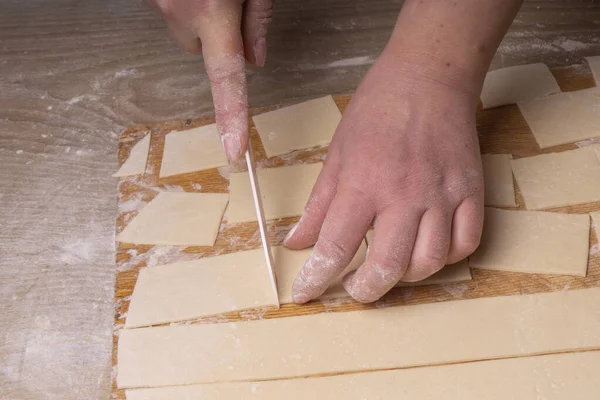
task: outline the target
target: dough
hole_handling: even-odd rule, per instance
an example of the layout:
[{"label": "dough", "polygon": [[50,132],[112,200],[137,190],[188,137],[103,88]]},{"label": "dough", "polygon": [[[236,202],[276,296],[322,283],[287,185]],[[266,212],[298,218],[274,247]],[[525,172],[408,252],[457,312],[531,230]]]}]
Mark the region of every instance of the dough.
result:
[{"label": "dough", "polygon": [[141,211],[125,228],[116,239],[121,242],[136,244],[142,244],[204,246],[213,246],[218,232],[222,217],[228,201],[228,194],[202,193],[162,192],[147,205]]},{"label": "dough", "polygon": [[[129,308],[126,323],[126,328],[131,328],[194,319],[199,317],[232,311],[271,306],[277,304],[272,292],[262,249],[257,249],[224,255],[142,269],[139,274]],[[281,304],[293,303],[291,288],[294,280],[310,254],[312,248],[297,251],[281,246],[275,246],[272,250]],[[410,286],[461,281],[472,279],[466,261],[446,268],[424,281],[413,283],[400,283],[396,286]],[[364,262],[367,247],[363,243],[351,263],[329,290],[322,295],[320,300],[349,297],[340,282],[345,274],[356,269]]]},{"label": "dough", "polygon": [[115,177],[123,177],[141,174],[145,172],[149,150],[151,134],[147,134],[131,148],[129,155],[123,164],[116,173],[111,176]]},{"label": "dough", "polygon": [[477,268],[529,273],[552,274],[586,276],[587,272],[589,245],[589,215],[565,214],[529,211],[515,211],[486,208],[484,228],[480,246],[477,250],[469,259],[469,263],[472,268]]},{"label": "dough", "polygon": [[228,165],[228,161],[220,140],[216,124],[212,124],[184,131],[176,131],[168,133],[165,138],[165,142],[160,172],[160,178],[165,177],[198,171]]},{"label": "dough", "polygon": [[151,387],[230,381],[263,380],[375,369],[385,369],[523,356],[599,348],[600,341],[600,288],[529,295],[485,298],[349,312],[327,313],[284,318],[228,323],[125,329],[119,334],[118,371],[117,383],[120,388]]},{"label": "dough", "polygon": [[600,56],[593,56],[591,57],[586,57],[586,61],[587,61],[594,78],[596,85],[596,86],[600,86]]},{"label": "dough", "polygon": [[[301,215],[314,185],[323,165],[322,163],[314,163],[263,169],[258,169],[257,173],[266,219],[275,219]],[[256,221],[257,219],[251,187],[247,172],[230,174],[230,203],[227,213],[228,223],[238,223]]]},{"label": "dough", "polygon": [[261,114],[253,117],[254,123],[261,138],[267,157],[271,157],[284,154],[294,150],[303,149],[330,143],[333,135],[341,119],[341,114],[331,95]]},{"label": "dough", "polygon": [[534,210],[600,201],[600,163],[596,151],[596,145],[579,149],[557,153],[553,153],[518,159],[511,162],[514,174],[524,199],[527,209]]},{"label": "dough", "polygon": [[596,233],[597,238],[600,238],[600,212],[591,212],[590,215],[594,224],[594,228]]},{"label": "dough", "polygon": [[502,399],[521,400],[579,400],[600,398],[600,388],[597,371],[600,367],[600,351],[579,353],[557,354],[532,357],[420,368],[350,374],[318,378],[257,382],[228,383],[127,390],[127,400],[304,400],[308,399],[323,400],[363,400],[367,399],[390,400],[394,399],[411,400],[439,399],[450,400],[498,400]]},{"label": "dough", "polygon": [[532,131],[539,146],[545,148],[600,136],[600,88],[595,87],[582,90],[562,93],[544,98],[520,102],[518,104],[520,110]]},{"label": "dough", "polygon": [[484,109],[517,103],[517,102],[546,96],[552,94],[561,92],[559,85],[547,66],[541,63],[508,67],[488,72],[485,78],[481,96],[481,99]]},{"label": "dough", "polygon": [[[453,283],[472,280],[471,272],[467,260],[464,260],[454,264],[445,266],[443,269],[429,277],[421,281],[415,282],[398,282],[397,287],[406,287],[423,286],[439,284]],[[373,239],[373,230],[369,230],[366,235],[367,244],[370,245]]]},{"label": "dough", "polygon": [[259,249],[234,253],[184,262],[145,268],[140,271],[131,300],[126,321],[126,327],[137,327],[169,322],[187,320],[209,315],[251,308],[277,305],[277,300],[271,288],[270,277],[265,263],[263,250]]},{"label": "dough", "polygon": [[511,163],[512,156],[509,154],[484,154],[482,157],[484,177],[485,197],[484,203],[489,206],[506,207],[513,207],[517,206],[515,199],[515,193]]}]

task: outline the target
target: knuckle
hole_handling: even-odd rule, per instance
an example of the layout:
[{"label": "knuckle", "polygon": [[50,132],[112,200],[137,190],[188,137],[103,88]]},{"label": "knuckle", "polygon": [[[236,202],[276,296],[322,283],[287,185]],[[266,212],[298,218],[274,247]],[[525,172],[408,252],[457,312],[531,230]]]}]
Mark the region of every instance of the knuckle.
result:
[{"label": "knuckle", "polygon": [[446,254],[432,252],[425,255],[414,257],[411,268],[416,268],[425,272],[432,271],[436,271],[445,265],[446,259]]},{"label": "knuckle", "polygon": [[350,252],[344,246],[339,240],[332,238],[322,232],[319,236],[317,245],[319,246],[319,253],[323,254],[327,254],[332,260],[337,260],[341,263],[348,261],[351,256]]}]

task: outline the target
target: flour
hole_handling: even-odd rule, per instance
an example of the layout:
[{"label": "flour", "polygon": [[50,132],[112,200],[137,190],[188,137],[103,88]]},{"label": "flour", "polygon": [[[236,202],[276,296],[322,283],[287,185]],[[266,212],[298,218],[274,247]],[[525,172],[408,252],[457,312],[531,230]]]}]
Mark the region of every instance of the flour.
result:
[{"label": "flour", "polygon": [[133,197],[128,200],[124,201],[120,201],[118,205],[118,209],[119,213],[126,213],[135,211],[139,211],[142,208],[148,203],[143,200],[143,194],[138,192]]},{"label": "flour", "polygon": [[464,293],[468,290],[468,285],[464,284],[443,284],[442,287],[445,291],[449,293],[453,298],[461,298]]},{"label": "flour", "polygon": [[186,246],[154,246],[145,253],[140,254],[135,250],[128,250],[127,253],[130,257],[127,261],[121,263],[116,267],[119,272],[130,270],[136,267],[144,264],[149,267],[173,263],[178,262],[195,260],[204,256],[202,253],[198,254],[185,253]]},{"label": "flour", "polygon": [[374,63],[375,59],[370,56],[361,56],[335,61],[328,64],[327,63],[327,67],[330,68],[348,67],[353,66],[370,65]]}]

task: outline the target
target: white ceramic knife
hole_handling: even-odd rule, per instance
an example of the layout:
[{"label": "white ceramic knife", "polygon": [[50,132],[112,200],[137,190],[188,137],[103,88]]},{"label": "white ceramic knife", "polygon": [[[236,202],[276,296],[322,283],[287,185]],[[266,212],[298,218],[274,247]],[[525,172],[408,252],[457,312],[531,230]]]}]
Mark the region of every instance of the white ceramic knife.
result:
[{"label": "white ceramic knife", "polygon": [[278,309],[280,307],[277,286],[276,276],[274,271],[270,245],[268,241],[266,222],[259,185],[256,173],[255,165],[250,140],[245,154],[251,186],[253,194],[262,244],[266,261],[266,263],[270,276],[272,288],[277,302]]}]

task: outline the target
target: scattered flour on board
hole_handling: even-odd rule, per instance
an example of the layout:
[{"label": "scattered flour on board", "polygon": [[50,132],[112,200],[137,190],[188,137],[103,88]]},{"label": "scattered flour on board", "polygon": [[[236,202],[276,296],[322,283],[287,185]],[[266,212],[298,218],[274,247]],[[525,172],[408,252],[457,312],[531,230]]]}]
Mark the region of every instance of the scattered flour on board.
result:
[{"label": "scattered flour on board", "polygon": [[456,298],[460,298],[468,289],[468,285],[464,284],[443,284],[442,287],[445,291],[449,293],[452,297]]},{"label": "scattered flour on board", "polygon": [[566,39],[562,40],[556,40],[551,43],[567,51],[575,51],[585,49],[591,46],[591,44],[585,43],[578,41],[569,39]]},{"label": "scattered flour on board", "polygon": [[119,202],[118,207],[119,213],[125,213],[134,211],[138,211],[147,204],[143,199],[143,193],[136,193],[133,197],[128,200]]},{"label": "scattered flour on board", "polygon": [[375,59],[370,56],[361,56],[345,59],[335,61],[328,64],[327,65],[328,68],[332,68],[345,67],[354,66],[369,65],[374,63]]},{"label": "scattered flour on board", "polygon": [[145,262],[146,266],[150,267],[184,261],[191,261],[202,257],[202,254],[193,254],[185,253],[186,246],[154,246],[151,249],[144,253],[140,254],[134,249],[128,250],[127,253],[131,258],[117,266],[117,271],[121,272],[132,269]]}]

